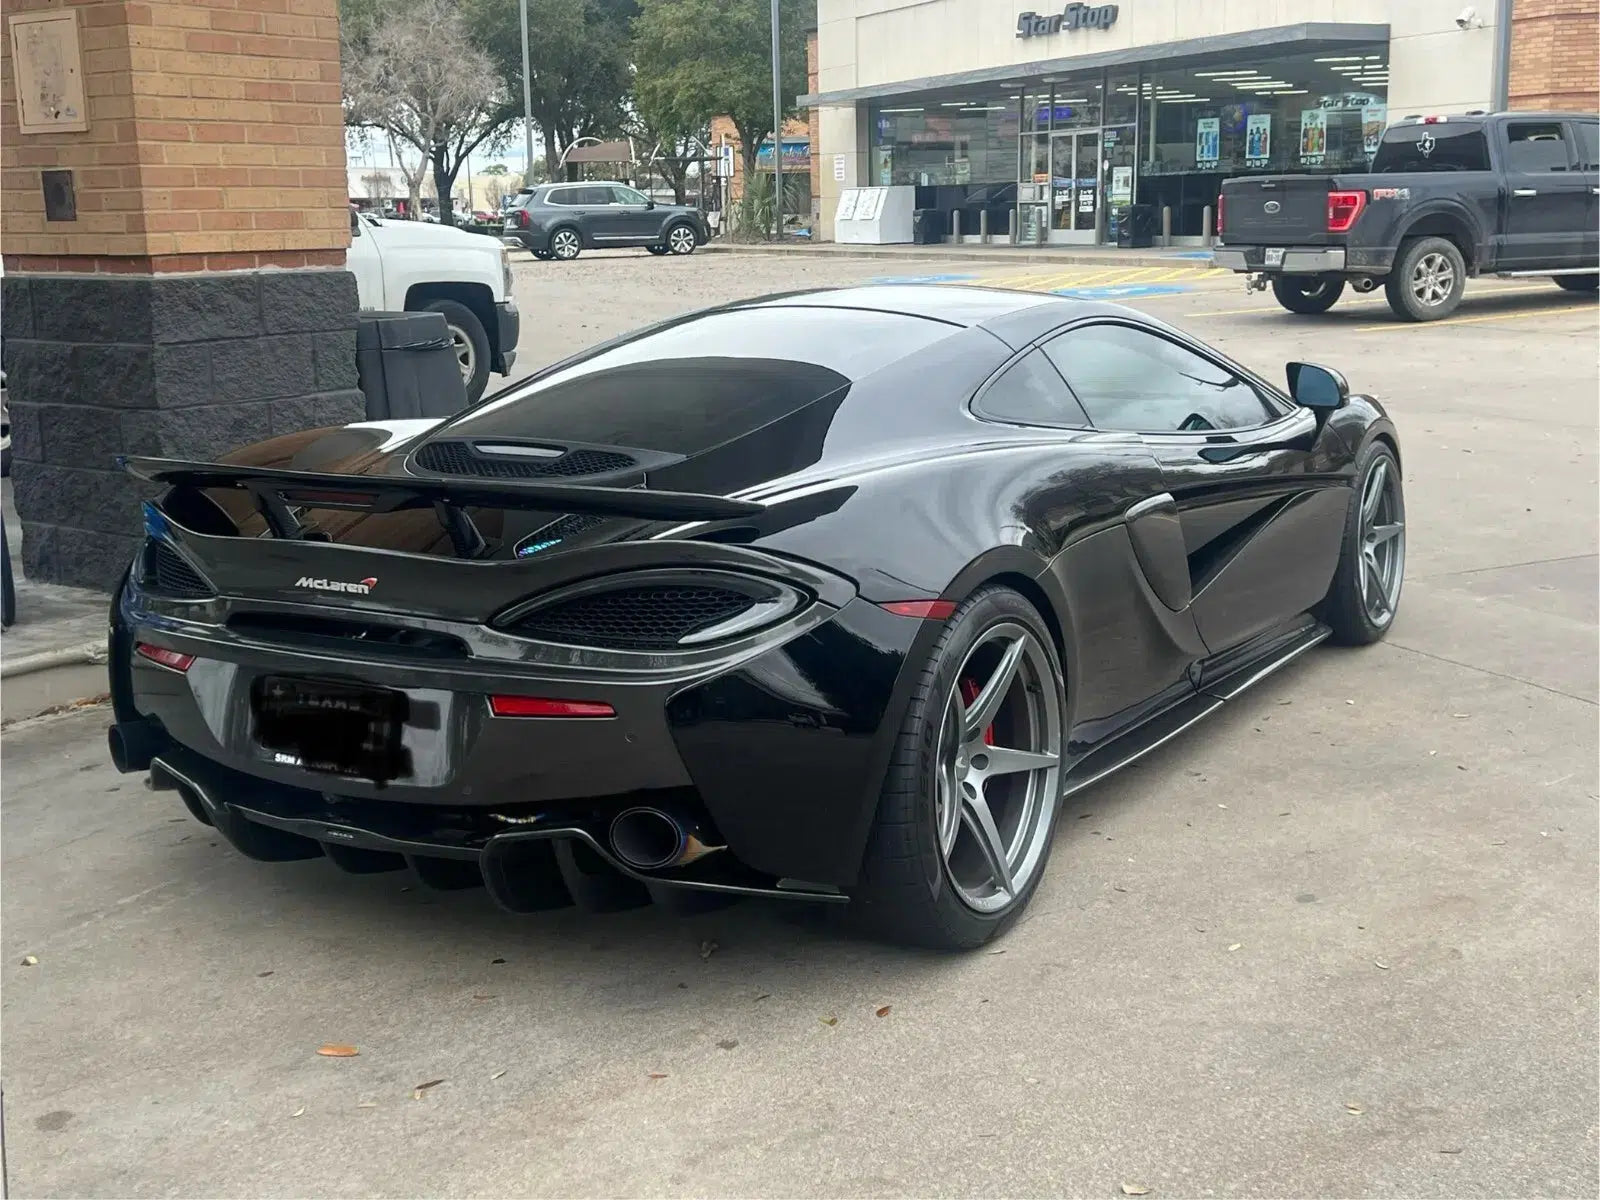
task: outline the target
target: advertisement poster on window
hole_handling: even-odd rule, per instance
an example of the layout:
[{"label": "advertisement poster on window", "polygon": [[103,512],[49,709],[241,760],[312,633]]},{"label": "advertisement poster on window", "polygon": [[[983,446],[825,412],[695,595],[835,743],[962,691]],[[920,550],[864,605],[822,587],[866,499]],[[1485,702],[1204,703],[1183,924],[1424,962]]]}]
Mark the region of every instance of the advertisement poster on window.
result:
[{"label": "advertisement poster on window", "polygon": [[1246,152],[1245,156],[1247,165],[1256,166],[1265,165],[1271,157],[1271,127],[1272,119],[1270,114],[1252,114],[1247,118],[1246,135]]},{"label": "advertisement poster on window", "polygon": [[1301,111],[1299,158],[1303,166],[1317,166],[1322,164],[1326,153],[1327,133],[1326,112],[1320,108]]},{"label": "advertisement poster on window", "polygon": [[1133,168],[1129,166],[1116,166],[1111,169],[1110,199],[1113,204],[1125,204],[1130,202],[1132,197]]},{"label": "advertisement poster on window", "polygon": [[1363,150],[1369,157],[1377,152],[1386,124],[1386,105],[1367,105],[1363,112]]},{"label": "advertisement poster on window", "polygon": [[1214,167],[1220,159],[1220,117],[1201,118],[1197,121],[1195,147],[1196,166],[1201,168]]}]

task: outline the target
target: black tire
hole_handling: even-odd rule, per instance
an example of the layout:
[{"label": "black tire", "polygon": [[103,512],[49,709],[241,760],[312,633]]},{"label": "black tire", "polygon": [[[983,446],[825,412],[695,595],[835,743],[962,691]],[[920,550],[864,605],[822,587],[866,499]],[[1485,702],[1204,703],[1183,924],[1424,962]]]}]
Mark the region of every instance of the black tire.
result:
[{"label": "black tire", "polygon": [[3,531],[0,531],[0,573],[0,613],[0,627],[8,628],[16,621],[16,605],[13,572],[9,550]]},{"label": "black tire", "polygon": [[669,227],[664,233],[664,243],[669,253],[680,256],[692,254],[698,245],[698,237],[692,226],[686,222],[680,222]]},{"label": "black tire", "polygon": [[1338,300],[1345,287],[1345,281],[1341,279],[1312,276],[1287,275],[1275,277],[1272,281],[1272,290],[1279,304],[1288,311],[1299,314],[1312,315],[1324,313]]},{"label": "black tire", "polygon": [[[1385,281],[1386,298],[1395,315],[1405,320],[1421,322],[1442,319],[1455,311],[1464,293],[1466,270],[1463,254],[1454,243],[1442,237],[1420,237],[1403,242],[1392,271]],[[1440,298],[1428,300],[1420,294],[1424,289],[1418,278],[1419,272],[1434,261],[1434,255],[1451,276],[1449,285]]]},{"label": "black tire", "polygon": [[449,327],[461,368],[468,404],[475,404],[486,389],[490,367],[491,350],[487,334],[478,316],[467,306],[455,300],[441,299],[424,304],[424,310],[442,313]]},{"label": "black tire", "polygon": [[1552,279],[1558,287],[1566,291],[1582,293],[1587,292],[1593,292],[1600,288],[1600,274],[1577,275],[1556,276]]},{"label": "black tire", "polygon": [[551,261],[554,256],[549,250],[536,250],[532,252],[535,258],[542,261]]},{"label": "black tire", "polygon": [[1362,500],[1367,484],[1381,465],[1393,482],[1398,522],[1404,525],[1404,496],[1398,461],[1387,443],[1375,440],[1368,445],[1359,458],[1341,542],[1340,558],[1328,593],[1314,614],[1331,628],[1333,641],[1343,645],[1366,645],[1380,640],[1391,628],[1400,598],[1404,564],[1404,540],[1402,532],[1399,552],[1400,558],[1393,600],[1386,617],[1375,620],[1363,598],[1361,562],[1366,536],[1362,510]]},{"label": "black tire", "polygon": [[[1046,870],[1054,826],[1061,808],[1058,799],[1050,812],[1041,859],[1026,884],[1002,911],[980,913],[961,901],[947,876],[935,826],[935,784],[937,749],[946,707],[958,684],[956,676],[973,647],[1001,622],[1018,624],[1031,632],[1047,653],[1058,698],[1063,695],[1061,667],[1049,630],[1029,600],[1008,588],[993,586],[978,591],[949,619],[918,678],[887,769],[848,916],[867,933],[895,942],[945,951],[973,949],[1004,933],[1023,911]],[[1056,710],[1064,722],[1064,702]],[[1065,749],[1065,727],[1059,744]]]},{"label": "black tire", "polygon": [[549,243],[551,257],[558,261],[570,261],[579,256],[583,247],[583,238],[579,230],[572,226],[562,226],[550,232]]},{"label": "black tire", "polygon": [[665,245],[650,245],[645,247],[650,254],[657,256],[662,256],[670,253]]}]

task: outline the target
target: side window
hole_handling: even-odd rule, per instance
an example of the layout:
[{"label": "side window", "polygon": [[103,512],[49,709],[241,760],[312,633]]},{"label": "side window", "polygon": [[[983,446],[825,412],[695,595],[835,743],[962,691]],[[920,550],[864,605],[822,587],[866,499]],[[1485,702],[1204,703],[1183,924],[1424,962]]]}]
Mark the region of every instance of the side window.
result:
[{"label": "side window", "polygon": [[1592,120],[1580,121],[1571,123],[1576,137],[1580,169],[1590,172],[1600,170],[1600,124]]},{"label": "side window", "polygon": [[624,205],[641,206],[647,203],[647,198],[641,193],[631,188],[620,186],[612,186],[610,190],[612,203]]},{"label": "side window", "polygon": [[1035,349],[1008,368],[981,394],[975,407],[979,415],[996,420],[1024,425],[1088,427],[1089,420],[1043,352]]},{"label": "side window", "polygon": [[574,189],[577,196],[575,203],[585,206],[606,206],[612,202],[611,189],[607,187],[593,186]]},{"label": "side window", "polygon": [[1508,144],[1508,170],[1530,173],[1566,171],[1570,168],[1569,153],[1560,122],[1516,122],[1507,124],[1506,133]]},{"label": "side window", "polygon": [[1247,381],[1175,343],[1127,326],[1095,325],[1062,335],[1045,344],[1045,351],[1064,377],[1097,428],[1108,430],[1159,432],[1222,430],[1255,427],[1279,416]]},{"label": "side window", "polygon": [[545,201],[550,204],[559,205],[574,205],[580,203],[577,195],[578,189],[566,188],[552,190],[546,194]]},{"label": "side window", "polygon": [[1489,167],[1487,145],[1481,124],[1440,124],[1426,125],[1394,125],[1386,129],[1370,170],[1376,173],[1397,173],[1487,171]]}]

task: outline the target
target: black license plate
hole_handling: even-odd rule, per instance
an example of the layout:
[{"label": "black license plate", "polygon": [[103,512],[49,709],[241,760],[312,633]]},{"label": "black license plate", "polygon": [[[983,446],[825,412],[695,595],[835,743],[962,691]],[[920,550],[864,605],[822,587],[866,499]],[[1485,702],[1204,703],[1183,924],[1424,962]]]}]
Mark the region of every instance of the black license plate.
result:
[{"label": "black license plate", "polygon": [[410,756],[401,741],[409,710],[409,698],[402,692],[340,681],[265,675],[252,683],[251,700],[258,743],[278,762],[320,772],[362,778],[383,783],[410,772]]}]

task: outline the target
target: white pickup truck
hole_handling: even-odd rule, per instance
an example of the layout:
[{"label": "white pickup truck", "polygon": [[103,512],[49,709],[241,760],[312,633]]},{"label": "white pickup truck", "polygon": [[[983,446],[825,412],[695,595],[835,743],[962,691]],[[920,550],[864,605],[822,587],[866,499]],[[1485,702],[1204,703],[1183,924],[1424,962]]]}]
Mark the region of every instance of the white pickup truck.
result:
[{"label": "white pickup truck", "polygon": [[508,253],[499,238],[469,233],[452,227],[408,221],[385,220],[352,209],[347,267],[356,277],[360,308],[369,311],[439,311],[449,327],[470,403],[475,403],[486,390],[490,369],[507,376],[514,364],[521,320],[511,292],[512,274]]}]

